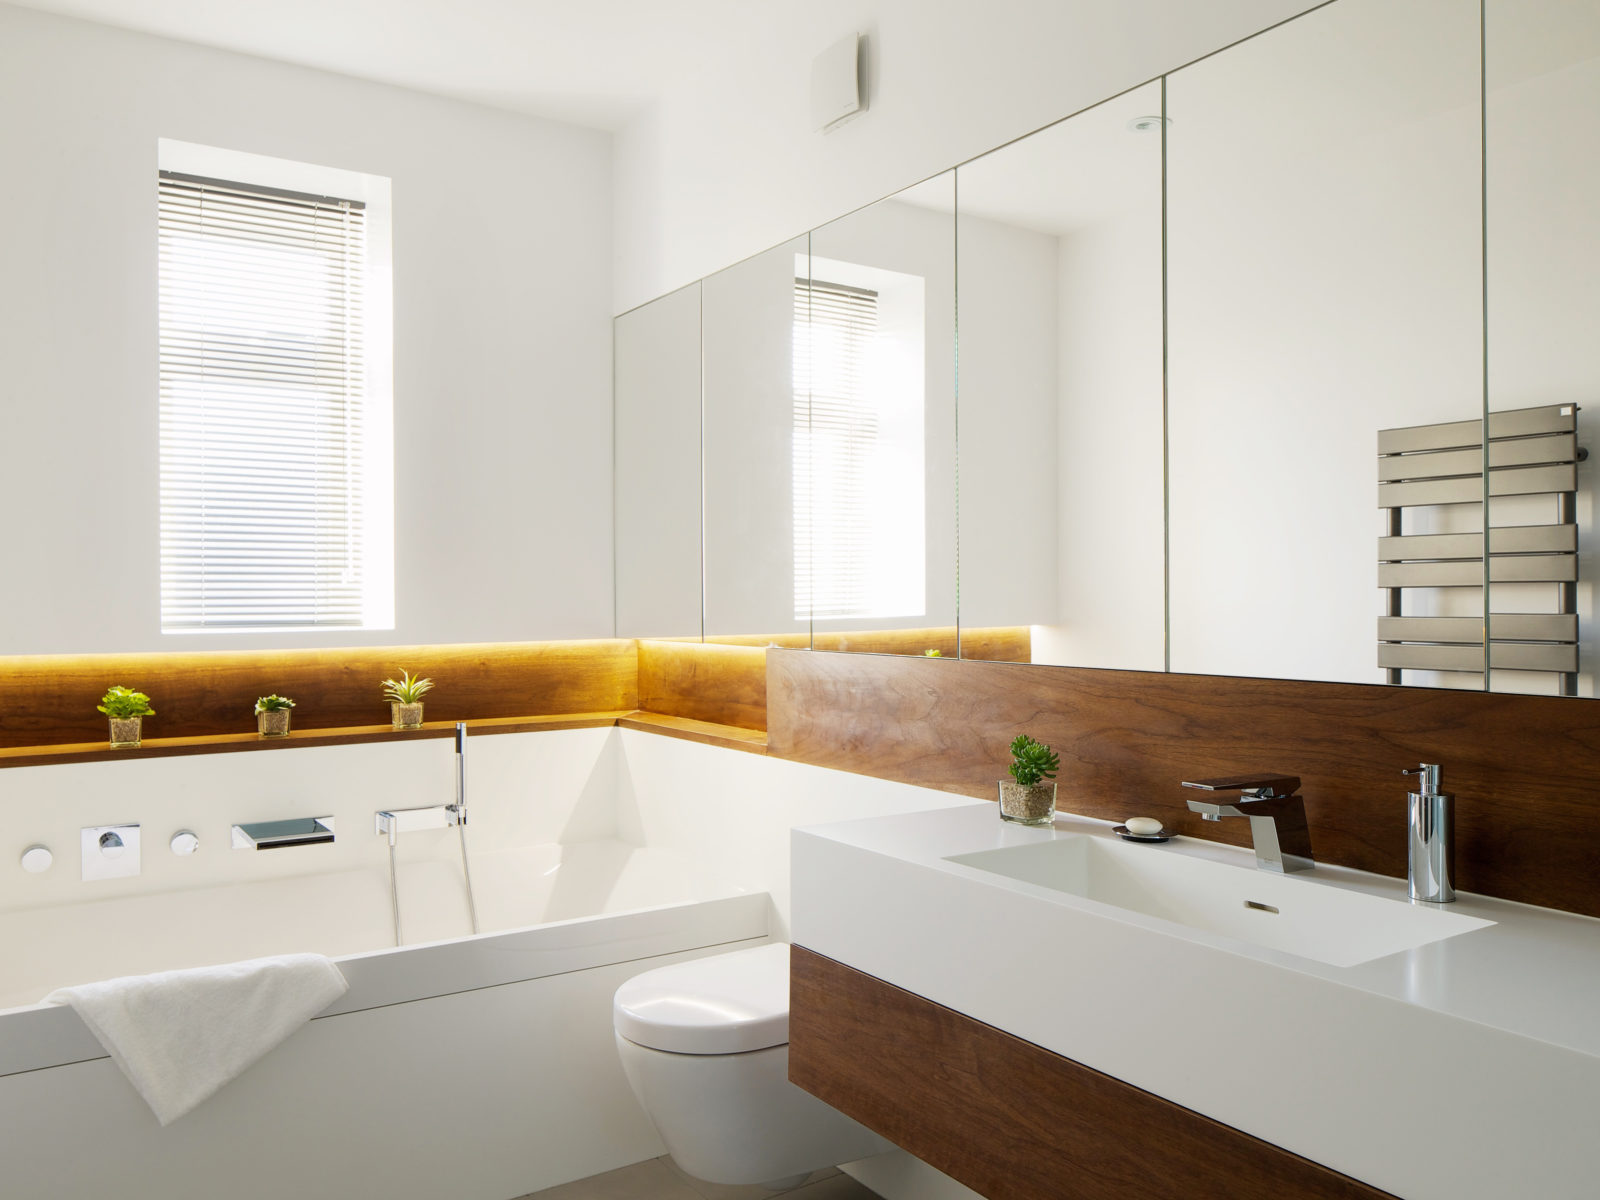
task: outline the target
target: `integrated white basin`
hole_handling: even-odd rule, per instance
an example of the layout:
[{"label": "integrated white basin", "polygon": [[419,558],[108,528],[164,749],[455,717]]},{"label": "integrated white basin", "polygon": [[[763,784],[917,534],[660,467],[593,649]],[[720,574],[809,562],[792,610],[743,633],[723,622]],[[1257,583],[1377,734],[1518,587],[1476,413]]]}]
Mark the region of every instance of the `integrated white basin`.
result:
[{"label": "integrated white basin", "polygon": [[794,831],[792,940],[836,961],[1407,1200],[1596,1200],[1594,1114],[1600,1107],[1600,1033],[1593,1006],[1600,989],[1600,920],[1471,894],[1443,907],[1408,904],[1404,881],[1325,864],[1287,878],[1258,871],[1250,851],[1182,837],[1158,846],[1123,843],[1101,822],[1059,813],[1052,828],[1020,828],[999,821],[992,801]]},{"label": "integrated white basin", "polygon": [[1312,880],[1280,875],[1093,836],[1069,835],[1046,841],[951,856],[946,861],[1275,950],[1283,951],[1339,967],[1348,967],[1492,925],[1492,921],[1345,890]]}]

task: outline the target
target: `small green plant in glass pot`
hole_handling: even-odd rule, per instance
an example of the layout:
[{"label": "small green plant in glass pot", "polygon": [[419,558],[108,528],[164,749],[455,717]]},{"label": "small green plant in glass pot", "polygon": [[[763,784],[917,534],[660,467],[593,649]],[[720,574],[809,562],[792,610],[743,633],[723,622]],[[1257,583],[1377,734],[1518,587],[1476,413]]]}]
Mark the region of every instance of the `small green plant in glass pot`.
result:
[{"label": "small green plant in glass pot", "polygon": [[154,715],[148,695],[117,684],[109,688],[97,706],[97,710],[109,718],[111,748],[137,748],[141,743],[143,717]]},{"label": "small green plant in glass pot", "polygon": [[391,705],[392,728],[407,729],[419,728],[423,722],[423,706],[422,697],[434,687],[431,679],[419,677],[414,678],[405,670],[399,680],[389,679],[383,681],[383,696]]},{"label": "small green plant in glass pot", "polygon": [[1013,760],[1009,769],[1012,779],[999,781],[1000,816],[1005,820],[1032,826],[1046,825],[1054,821],[1056,786],[1054,778],[1059,767],[1059,757],[1049,747],[1022,733],[1009,744]]},{"label": "small green plant in glass pot", "polygon": [[255,702],[254,712],[257,717],[259,737],[287,737],[290,731],[291,711],[295,704],[292,699],[274,694],[261,697]]}]

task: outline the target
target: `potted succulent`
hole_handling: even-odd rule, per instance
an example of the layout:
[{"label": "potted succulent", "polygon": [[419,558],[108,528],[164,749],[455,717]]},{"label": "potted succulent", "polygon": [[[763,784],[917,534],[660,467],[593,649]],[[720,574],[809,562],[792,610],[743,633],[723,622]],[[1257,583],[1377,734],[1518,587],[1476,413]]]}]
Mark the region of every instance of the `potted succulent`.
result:
[{"label": "potted succulent", "polygon": [[291,711],[295,703],[292,699],[274,694],[258,698],[254,708],[258,723],[258,734],[262,737],[287,737],[290,731]]},{"label": "potted succulent", "polygon": [[154,714],[147,695],[118,684],[109,688],[97,706],[98,710],[109,718],[111,748],[136,748],[141,744],[142,718]]},{"label": "potted succulent", "polygon": [[396,729],[409,729],[421,727],[423,721],[423,706],[422,697],[434,686],[429,678],[414,678],[405,670],[399,680],[389,679],[383,681],[383,697],[391,703],[392,727]]},{"label": "potted succulent", "polygon": [[1059,767],[1059,756],[1047,746],[1022,733],[1009,744],[1013,760],[1009,770],[1013,780],[999,780],[1000,816],[1005,820],[1033,826],[1050,824],[1054,818],[1056,785],[1053,779]]}]

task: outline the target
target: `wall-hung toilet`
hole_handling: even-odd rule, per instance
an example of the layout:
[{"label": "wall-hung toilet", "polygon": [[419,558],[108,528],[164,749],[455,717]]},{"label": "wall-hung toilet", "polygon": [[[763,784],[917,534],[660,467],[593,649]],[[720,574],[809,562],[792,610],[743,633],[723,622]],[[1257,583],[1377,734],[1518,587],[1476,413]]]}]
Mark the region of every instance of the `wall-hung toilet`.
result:
[{"label": "wall-hung toilet", "polygon": [[789,945],[771,944],[652,969],[625,982],[614,996],[614,1025],[618,1049],[628,1080],[677,1164],[690,1174],[710,1182],[728,1184],[791,1183],[815,1170],[893,1149],[893,1145],[788,1081]]}]

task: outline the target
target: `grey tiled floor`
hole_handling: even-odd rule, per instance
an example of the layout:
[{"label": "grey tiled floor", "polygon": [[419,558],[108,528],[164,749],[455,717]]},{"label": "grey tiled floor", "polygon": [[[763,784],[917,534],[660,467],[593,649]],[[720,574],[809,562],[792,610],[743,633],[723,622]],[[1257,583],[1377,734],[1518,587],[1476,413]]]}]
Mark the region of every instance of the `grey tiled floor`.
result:
[{"label": "grey tiled floor", "polygon": [[520,1200],[760,1200],[780,1196],[790,1200],[877,1200],[876,1194],[833,1168],[816,1172],[794,1188],[778,1193],[759,1186],[733,1186],[708,1183],[685,1174],[669,1157],[663,1156],[603,1174],[530,1194]]}]

